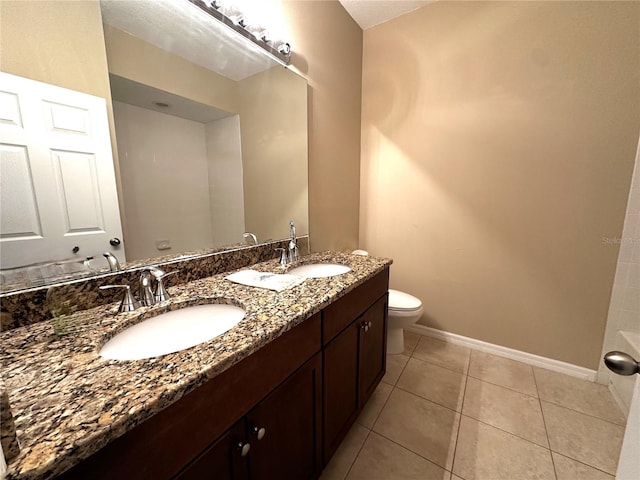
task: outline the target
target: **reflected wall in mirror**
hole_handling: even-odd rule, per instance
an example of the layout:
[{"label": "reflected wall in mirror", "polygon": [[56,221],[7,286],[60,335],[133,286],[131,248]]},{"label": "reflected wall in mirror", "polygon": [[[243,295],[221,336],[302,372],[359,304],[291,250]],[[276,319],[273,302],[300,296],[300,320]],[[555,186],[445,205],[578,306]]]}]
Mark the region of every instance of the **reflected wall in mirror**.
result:
[{"label": "reflected wall in mirror", "polygon": [[243,242],[242,234],[247,231],[254,233],[260,241],[287,237],[288,220],[293,218],[301,234],[308,234],[307,153],[307,82],[260,52],[257,57],[251,54],[255,46],[242,42],[239,50],[230,36],[210,48],[210,26],[216,22],[187,1],[154,3],[154,15],[148,15],[148,2],[128,2],[102,0],[105,40],[112,92],[124,213],[124,230],[128,260],[149,258],[168,252],[163,249],[171,245],[171,253],[214,248]]},{"label": "reflected wall in mirror", "polygon": [[[307,88],[306,81],[269,58],[254,45],[233,33],[186,0],[164,0],[156,2],[101,0],[101,4],[115,127],[116,171],[126,260],[132,266],[141,264],[137,260],[179,255],[186,252],[219,250],[223,246],[246,244],[242,234],[247,231],[254,233],[260,242],[288,237],[288,221],[294,218],[299,235],[308,234],[307,153]],[[101,254],[106,249],[90,253],[97,257],[91,268],[106,269]]]}]

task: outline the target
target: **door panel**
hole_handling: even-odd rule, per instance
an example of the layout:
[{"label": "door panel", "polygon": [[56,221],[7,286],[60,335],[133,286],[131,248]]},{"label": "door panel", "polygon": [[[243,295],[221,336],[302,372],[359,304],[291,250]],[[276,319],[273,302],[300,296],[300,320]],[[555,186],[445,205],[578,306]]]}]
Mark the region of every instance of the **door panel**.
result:
[{"label": "door panel", "polygon": [[[42,237],[42,232],[29,160],[26,146],[20,146],[0,144],[0,177],[2,181],[2,187],[0,191],[0,202],[4,214],[0,216],[0,231],[1,238],[21,238],[25,240]],[[16,214],[4,215],[5,210]]]},{"label": "door panel", "polygon": [[[108,250],[121,261],[125,261],[124,248],[111,246],[108,239],[122,235],[105,99],[0,72],[0,190],[2,194],[0,209],[1,226],[0,235],[0,262],[3,268],[14,268],[35,263],[91,256],[97,257]],[[76,255],[72,251],[75,245],[79,247]]]},{"label": "door panel", "polygon": [[321,429],[321,354],[318,353],[249,413],[247,417],[247,427],[251,450],[249,454],[250,466],[250,476],[252,480],[291,479],[304,480],[317,478],[322,467],[320,453]]},{"label": "door panel", "polygon": [[[367,310],[358,321],[360,327],[360,405],[362,406],[369,398],[384,375],[386,366],[386,335],[387,313],[387,294]],[[367,328],[361,328],[366,325]]]},{"label": "door panel", "polygon": [[104,219],[102,213],[100,192],[98,184],[95,155],[73,152],[57,151],[53,150],[52,154],[56,175],[56,182],[60,204],[65,225],[65,235],[93,232],[104,233]]},{"label": "door panel", "polygon": [[249,477],[246,465],[246,456],[241,456],[241,445],[246,443],[244,431],[244,421],[241,420],[225,433],[182,471],[176,476],[174,480],[245,480]]},{"label": "door panel", "polygon": [[324,403],[324,460],[325,464],[329,461],[353,422],[358,411],[358,337],[359,323],[356,321],[336,337],[325,347],[323,360],[324,366],[324,383],[323,387]]}]

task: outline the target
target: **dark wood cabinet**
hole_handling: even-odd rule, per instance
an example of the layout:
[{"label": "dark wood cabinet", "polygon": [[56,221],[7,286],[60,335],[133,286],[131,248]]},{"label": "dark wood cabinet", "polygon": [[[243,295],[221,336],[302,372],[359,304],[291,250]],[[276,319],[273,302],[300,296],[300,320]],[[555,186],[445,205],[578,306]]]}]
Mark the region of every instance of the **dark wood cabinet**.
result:
[{"label": "dark wood cabinet", "polygon": [[358,410],[358,341],[360,326],[354,322],[324,348],[323,357],[323,370],[324,380],[323,385],[324,407],[324,464],[328,462],[356,418]]},{"label": "dark wood cabinet", "polygon": [[388,296],[384,295],[371,307],[365,313],[358,321],[360,327],[359,344],[359,401],[361,408],[371,395],[384,375],[386,368],[386,340]]},{"label": "dark wood cabinet", "polygon": [[[388,270],[385,271],[323,311],[323,339],[329,340],[323,349],[323,386],[324,406],[323,427],[324,431],[323,446],[323,459],[325,466],[333,455],[371,395],[384,375],[386,367],[386,350]],[[336,334],[336,325],[346,325],[345,329]],[[348,315],[352,316],[350,323]]]},{"label": "dark wood cabinet", "polygon": [[284,479],[311,480],[318,477],[322,468],[321,455],[321,355],[317,354],[307,362],[216,441],[208,449],[176,476],[175,480],[267,480],[280,478]]},{"label": "dark wood cabinet", "polygon": [[[245,430],[245,423],[243,419],[226,432],[197,458],[175,477],[176,480],[244,480],[248,478],[248,471],[246,457],[248,451]],[[243,456],[243,447],[247,452]]]},{"label": "dark wood cabinet", "polygon": [[100,480],[145,478],[191,480],[217,479],[224,480],[316,479],[339,445],[384,374],[386,357],[387,294],[389,271],[385,269],[307,320],[126,433],[62,475],[65,480],[85,479]]},{"label": "dark wood cabinet", "polygon": [[251,480],[289,479],[310,480],[318,477],[322,469],[321,446],[321,417],[322,411],[321,380],[321,354],[317,354],[249,413],[246,418],[251,448],[248,456],[250,476]]}]

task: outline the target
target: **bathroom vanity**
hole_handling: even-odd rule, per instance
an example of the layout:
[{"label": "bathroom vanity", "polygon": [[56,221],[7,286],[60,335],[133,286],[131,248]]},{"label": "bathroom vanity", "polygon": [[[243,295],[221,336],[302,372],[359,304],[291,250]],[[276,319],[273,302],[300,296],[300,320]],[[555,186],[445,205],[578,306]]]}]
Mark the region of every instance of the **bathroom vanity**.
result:
[{"label": "bathroom vanity", "polygon": [[[8,478],[112,479],[119,478],[313,479],[319,476],[385,372],[387,297],[390,259],[327,253],[307,256],[303,262],[332,262],[348,265],[352,271],[335,277],[308,279],[298,286],[280,293],[233,284],[221,274],[173,287],[171,305],[200,304],[219,297],[242,305],[247,313],[244,320],[221,336],[190,349],[152,359],[133,361],[106,360],[98,356],[99,348],[121,328],[117,325],[151,316],[152,306],[140,313],[114,315],[105,307],[78,313],[78,321],[92,326],[80,335],[55,338],[43,323],[3,333],[3,369],[22,450],[10,467]],[[273,260],[250,267],[264,271],[274,271],[278,264]],[[31,388],[17,387],[31,378]]]}]

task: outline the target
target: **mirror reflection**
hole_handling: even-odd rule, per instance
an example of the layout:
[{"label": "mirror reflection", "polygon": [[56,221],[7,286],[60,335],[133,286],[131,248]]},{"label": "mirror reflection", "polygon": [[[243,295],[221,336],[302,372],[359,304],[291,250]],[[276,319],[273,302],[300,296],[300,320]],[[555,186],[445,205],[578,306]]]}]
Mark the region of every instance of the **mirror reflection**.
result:
[{"label": "mirror reflection", "polygon": [[[116,175],[123,240],[120,245],[106,245],[91,252],[81,251],[75,260],[79,270],[108,269],[101,253],[111,250],[121,263],[253,243],[252,237],[242,235],[250,231],[260,242],[287,238],[289,220],[294,219],[299,235],[308,234],[307,139],[307,88],[306,81],[269,58],[255,46],[219,25],[188,2],[153,2],[154,12],[150,15],[150,2],[102,0],[101,4],[112,98],[115,141]],[[90,255],[95,259],[87,264],[81,260]],[[38,285],[33,275],[29,283]]]}]

